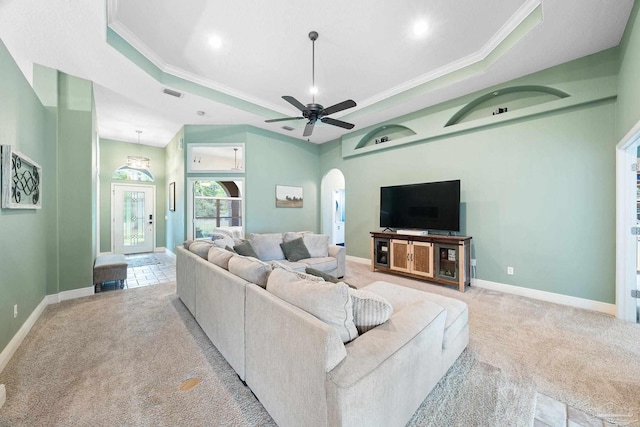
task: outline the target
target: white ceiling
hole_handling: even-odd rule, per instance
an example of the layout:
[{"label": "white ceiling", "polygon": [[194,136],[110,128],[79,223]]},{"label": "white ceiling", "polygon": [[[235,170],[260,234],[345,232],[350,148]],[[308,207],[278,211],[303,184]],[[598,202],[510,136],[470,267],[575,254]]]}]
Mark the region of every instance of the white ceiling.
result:
[{"label": "white ceiling", "polygon": [[[142,130],[141,143],[164,147],[184,124],[248,124],[301,139],[304,120],[266,124],[265,119],[299,115],[297,110],[280,98],[290,94],[305,104],[310,103],[312,45],[307,33],[317,30],[315,80],[319,91],[315,100],[325,107],[352,98],[359,106],[330,116],[356,124],[355,130],[568,61],[618,45],[634,0],[459,0],[403,1],[365,0],[309,2],[274,0],[267,2],[240,0],[231,2],[200,0],[179,3],[174,0],[96,1],[68,0],[0,0],[0,37],[29,80],[33,62],[94,81],[100,138],[137,142],[137,130]],[[166,74],[197,82],[179,99],[162,94],[162,89],[170,86],[154,79],[107,41],[107,25]],[[350,131],[319,123],[309,140],[317,144],[336,139]],[[412,28],[419,19],[428,25],[424,37],[414,36]],[[501,53],[481,68],[471,67],[497,52]],[[222,46],[215,50],[208,42],[213,35],[219,38]],[[506,40],[515,40],[507,51],[497,48]],[[542,9],[541,21],[526,21]],[[283,125],[295,126],[293,131],[282,130]],[[527,30],[525,22],[536,23]]]}]

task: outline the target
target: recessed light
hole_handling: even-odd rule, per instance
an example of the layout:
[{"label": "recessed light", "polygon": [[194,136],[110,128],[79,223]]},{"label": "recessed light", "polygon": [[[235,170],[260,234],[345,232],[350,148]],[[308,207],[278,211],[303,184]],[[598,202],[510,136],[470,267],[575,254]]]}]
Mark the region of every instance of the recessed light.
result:
[{"label": "recessed light", "polygon": [[416,38],[420,38],[425,37],[427,33],[429,28],[427,22],[422,19],[415,22],[412,29],[413,30],[413,34]]},{"label": "recessed light", "polygon": [[197,111],[197,115],[202,116],[206,115],[205,114],[205,112],[200,110],[201,111]]},{"label": "recessed light", "polygon": [[215,49],[219,49],[221,48],[223,43],[221,38],[218,36],[214,35],[209,38],[209,43],[211,47]]}]

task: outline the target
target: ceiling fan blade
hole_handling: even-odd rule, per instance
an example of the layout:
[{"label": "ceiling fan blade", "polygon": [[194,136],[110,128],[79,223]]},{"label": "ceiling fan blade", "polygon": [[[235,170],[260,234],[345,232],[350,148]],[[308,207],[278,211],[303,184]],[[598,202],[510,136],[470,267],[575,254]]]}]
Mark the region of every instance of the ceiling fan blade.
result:
[{"label": "ceiling fan blade", "polygon": [[305,127],[303,134],[304,137],[310,136],[312,134],[315,122],[309,121]]},{"label": "ceiling fan blade", "polygon": [[283,99],[291,104],[301,111],[305,111],[307,107],[292,96],[282,96]]},{"label": "ceiling fan blade", "polygon": [[304,119],[304,117],[285,117],[287,118],[282,118],[265,120],[266,123],[276,122],[283,121],[293,120]]},{"label": "ceiling fan blade", "polygon": [[351,100],[347,100],[329,107],[323,109],[320,114],[323,115],[329,115],[346,109],[354,107],[357,105],[355,101]]},{"label": "ceiling fan blade", "polygon": [[322,122],[347,129],[352,129],[356,125],[328,117],[325,117],[321,119]]}]

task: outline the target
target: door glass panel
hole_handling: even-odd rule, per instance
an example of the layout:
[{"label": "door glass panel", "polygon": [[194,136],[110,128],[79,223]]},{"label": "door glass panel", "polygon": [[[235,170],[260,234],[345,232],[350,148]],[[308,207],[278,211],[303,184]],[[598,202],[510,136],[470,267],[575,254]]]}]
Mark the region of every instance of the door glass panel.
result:
[{"label": "door glass panel", "polygon": [[123,224],[124,246],[135,246],[145,243],[145,193],[137,191],[124,191],[124,214],[123,216],[124,220]]}]

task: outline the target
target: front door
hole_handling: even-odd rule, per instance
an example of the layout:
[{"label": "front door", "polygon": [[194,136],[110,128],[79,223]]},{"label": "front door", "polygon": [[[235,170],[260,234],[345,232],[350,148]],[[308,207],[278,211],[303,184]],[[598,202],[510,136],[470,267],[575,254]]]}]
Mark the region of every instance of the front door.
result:
[{"label": "front door", "polygon": [[153,252],[154,248],[155,225],[154,210],[155,203],[154,199],[155,191],[155,186],[113,184],[112,198],[112,232],[113,252],[120,254],[129,254],[147,252]]}]

